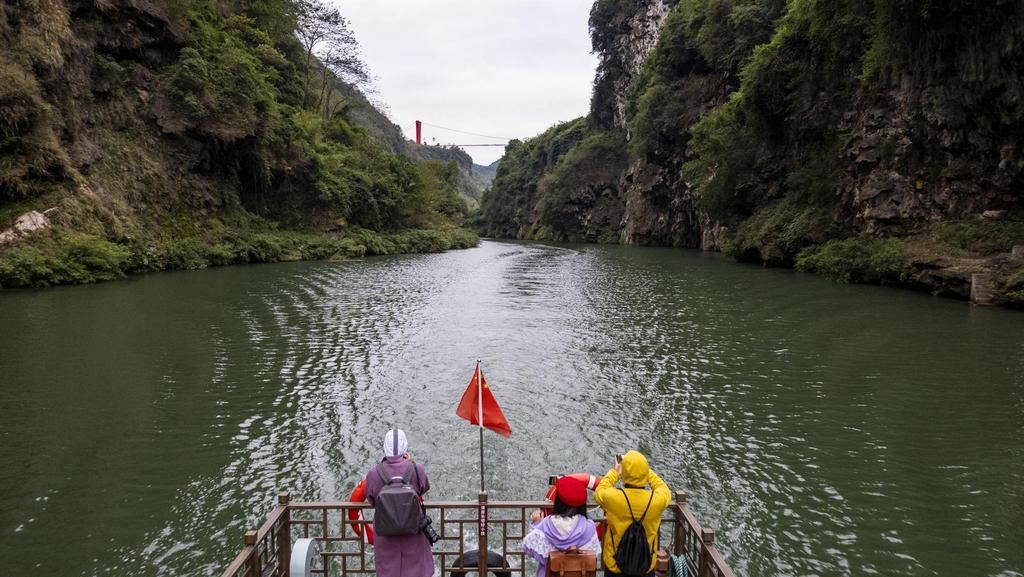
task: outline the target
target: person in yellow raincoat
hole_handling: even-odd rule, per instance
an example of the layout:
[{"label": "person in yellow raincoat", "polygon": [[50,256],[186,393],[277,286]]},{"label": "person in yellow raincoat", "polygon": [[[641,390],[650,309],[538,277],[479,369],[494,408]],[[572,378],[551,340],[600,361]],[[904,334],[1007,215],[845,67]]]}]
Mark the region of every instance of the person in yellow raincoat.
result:
[{"label": "person in yellow raincoat", "polygon": [[[621,460],[605,475],[594,491],[594,497],[605,513],[608,525],[604,535],[603,562],[606,576],[622,575],[615,561],[615,553],[622,536],[634,518],[639,520],[641,516],[651,554],[651,564],[647,575],[654,575],[657,542],[662,513],[670,503],[671,493],[666,483],[655,473],[651,471],[646,458],[641,453],[631,450],[623,455]],[[623,485],[621,489],[616,486],[621,477]]]}]

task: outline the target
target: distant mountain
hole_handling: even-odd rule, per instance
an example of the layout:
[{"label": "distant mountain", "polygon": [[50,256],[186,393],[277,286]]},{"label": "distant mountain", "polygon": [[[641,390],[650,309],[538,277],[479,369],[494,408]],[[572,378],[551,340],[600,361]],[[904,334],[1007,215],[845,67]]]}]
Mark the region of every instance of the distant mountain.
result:
[{"label": "distant mountain", "polygon": [[488,165],[479,165],[474,163],[472,167],[473,177],[481,184],[483,189],[489,186],[495,177],[498,167],[501,162],[501,158]]},{"label": "distant mountain", "polygon": [[502,159],[499,159],[485,166],[481,164],[473,164],[473,173],[485,179],[488,184],[495,179],[495,176],[498,172],[498,165],[502,163]]}]

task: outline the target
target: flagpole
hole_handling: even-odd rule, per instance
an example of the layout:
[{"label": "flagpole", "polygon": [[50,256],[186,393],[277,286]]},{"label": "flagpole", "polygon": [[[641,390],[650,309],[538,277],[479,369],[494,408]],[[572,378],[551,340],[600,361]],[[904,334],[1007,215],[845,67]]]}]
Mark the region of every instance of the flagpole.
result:
[{"label": "flagpole", "polygon": [[480,489],[482,493],[485,489],[484,476],[483,429],[484,431],[483,420],[482,400],[483,396],[482,387],[482,375],[480,367],[480,361],[478,358],[476,366],[476,376],[478,388],[478,407],[479,441],[480,467]]},{"label": "flagpole", "polygon": [[482,384],[483,378],[479,358],[476,367],[478,407],[479,438],[480,456],[480,492],[478,496],[479,505],[478,528],[478,574],[482,576],[487,575],[488,563],[487,496],[485,489],[484,481],[483,424],[483,412],[482,401],[483,395]]}]

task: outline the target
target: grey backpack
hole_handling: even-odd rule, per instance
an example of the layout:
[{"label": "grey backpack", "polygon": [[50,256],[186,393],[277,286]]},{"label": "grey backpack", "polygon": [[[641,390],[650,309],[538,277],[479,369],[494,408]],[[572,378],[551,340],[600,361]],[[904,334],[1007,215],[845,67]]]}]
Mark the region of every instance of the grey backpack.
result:
[{"label": "grey backpack", "polygon": [[[374,530],[377,534],[387,536],[413,535],[420,531],[420,520],[422,516],[422,508],[417,490],[411,483],[414,474],[418,477],[418,472],[414,463],[410,461],[403,476],[387,478],[383,464],[378,464],[375,469],[384,485],[375,499]],[[396,425],[393,432],[394,452],[399,451],[398,438],[398,430]]]},{"label": "grey backpack", "polygon": [[422,512],[419,496],[411,481],[414,474],[419,476],[414,463],[409,462],[406,472],[400,477],[386,478],[382,463],[375,468],[384,485],[375,499],[374,529],[377,534],[387,536],[411,535],[418,533]]}]

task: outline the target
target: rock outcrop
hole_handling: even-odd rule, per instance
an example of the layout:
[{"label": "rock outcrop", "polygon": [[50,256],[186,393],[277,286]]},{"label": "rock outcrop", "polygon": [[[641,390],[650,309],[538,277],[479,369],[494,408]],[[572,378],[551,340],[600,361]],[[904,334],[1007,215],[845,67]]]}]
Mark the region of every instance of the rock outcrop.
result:
[{"label": "rock outcrop", "polygon": [[30,211],[19,216],[11,227],[0,232],[0,246],[15,241],[39,231],[49,228],[51,223],[47,213],[52,213],[56,209],[49,209],[43,212]]},{"label": "rock outcrop", "polygon": [[[461,229],[470,197],[481,189],[471,178],[471,158],[460,150],[410,145],[387,117],[373,107],[357,86],[367,78],[345,18],[328,1],[224,0],[26,0],[0,3],[0,231],[0,288],[88,282],[118,278],[129,272],[406,251],[433,250],[475,242],[474,234]],[[39,211],[58,206],[60,215],[51,222]],[[426,234],[398,238],[397,233],[415,229]],[[329,35],[331,62],[321,62]],[[376,242],[394,235],[397,242]]]},{"label": "rock outcrop", "polygon": [[594,48],[600,59],[591,114],[594,118],[607,119],[610,128],[627,129],[627,108],[630,83],[640,71],[646,58],[657,44],[660,32],[671,9],[680,0],[639,0],[631,11],[620,11],[609,8],[608,22],[593,22],[601,14],[602,2],[596,3],[592,20],[592,29],[594,33]]},{"label": "rock outcrop", "polygon": [[[600,58],[588,120],[591,133],[620,137],[627,155],[615,189],[623,206],[617,241],[629,244],[699,247],[727,252],[738,259],[832,274],[842,280],[893,283],[978,302],[1024,306],[1024,269],[1010,252],[1024,241],[1024,77],[1024,4],[1019,2],[967,3],[943,0],[925,6],[908,0],[874,3],[843,0],[827,3],[789,3],[776,0],[712,0],[696,3],[655,0],[597,0],[591,13],[592,46]],[[484,207],[500,196],[521,206],[516,213],[533,224],[514,228],[522,237],[544,229],[546,238],[573,238],[588,209],[575,204],[566,228],[544,216],[569,196],[537,195],[524,199],[515,190],[503,191],[500,170],[493,194]],[[587,135],[579,136],[580,150],[565,152],[567,159],[586,154]],[[555,163],[530,180],[541,183],[560,167]],[[492,230],[509,230],[487,215],[484,223]],[[576,175],[577,186],[586,187],[586,175]]]}]

